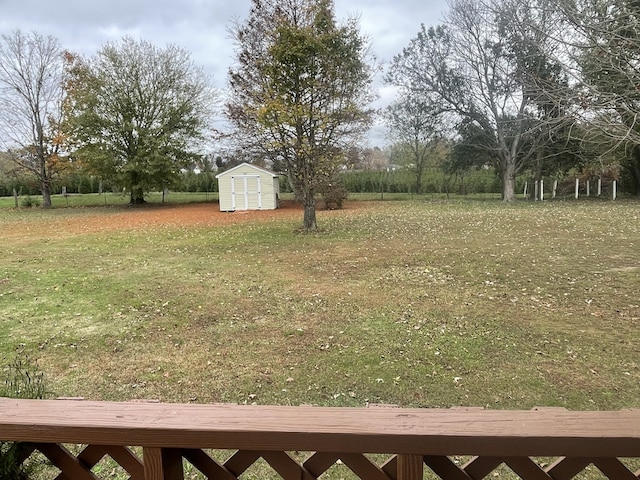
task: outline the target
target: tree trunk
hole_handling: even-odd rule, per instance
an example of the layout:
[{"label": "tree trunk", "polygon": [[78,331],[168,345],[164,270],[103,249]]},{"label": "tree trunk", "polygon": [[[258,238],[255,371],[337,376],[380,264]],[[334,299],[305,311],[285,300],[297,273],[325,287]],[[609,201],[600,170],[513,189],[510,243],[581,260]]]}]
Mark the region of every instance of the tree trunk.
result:
[{"label": "tree trunk", "polygon": [[634,195],[640,196],[640,145],[636,145],[633,149],[629,163],[628,168],[631,178],[633,183],[630,190]]},{"label": "tree trunk", "polygon": [[47,170],[46,165],[46,161],[43,155],[40,156],[43,157],[39,159],[40,165],[40,173],[39,173],[41,189],[43,204],[42,203],[43,208],[50,208],[52,204],[51,197],[51,184],[50,175]]},{"label": "tree trunk", "polygon": [[43,202],[42,206],[44,207],[42,208],[50,208],[52,205],[50,186],[49,182],[45,179],[44,178],[41,182],[41,190]]},{"label": "tree trunk", "polygon": [[292,174],[290,170],[287,173],[287,177],[294,196],[294,201],[298,202],[299,200],[300,202],[304,201],[304,196],[301,190],[296,183]]},{"label": "tree trunk", "polygon": [[502,179],[502,198],[503,202],[512,202],[516,200],[515,191],[515,166],[512,159],[508,159],[508,160],[504,162],[504,167],[501,171]]},{"label": "tree trunk", "polygon": [[423,190],[422,183],[423,169],[422,167],[418,167],[416,171],[416,194],[421,195]]},{"label": "tree trunk", "polygon": [[303,229],[306,231],[317,230],[316,212],[315,191],[312,189],[306,189],[304,193],[304,210]]},{"label": "tree trunk", "polygon": [[142,189],[143,188],[136,187],[132,188],[130,196],[130,204],[133,205],[137,205],[144,204],[145,202],[144,197],[144,193]]}]

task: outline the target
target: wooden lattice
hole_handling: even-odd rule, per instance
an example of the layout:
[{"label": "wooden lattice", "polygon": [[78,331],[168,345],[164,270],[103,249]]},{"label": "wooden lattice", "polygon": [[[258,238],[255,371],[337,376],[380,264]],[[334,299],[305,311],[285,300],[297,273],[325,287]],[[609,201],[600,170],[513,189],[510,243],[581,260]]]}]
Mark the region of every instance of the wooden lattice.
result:
[{"label": "wooden lattice", "polygon": [[20,442],[23,446],[16,461],[21,464],[40,454],[48,459],[56,480],[97,480],[111,475],[105,463],[114,465],[131,480],[184,480],[186,471],[198,470],[207,479],[230,480],[253,478],[279,478],[286,480],[322,480],[335,468],[351,471],[344,477],[371,480],[472,480],[497,477],[530,480],[560,480],[581,479],[640,480],[640,410],[613,412],[571,412],[559,409],[526,411],[493,411],[473,409],[412,409],[390,408],[367,409],[341,408],[93,402],[65,400],[21,400],[0,398],[0,442]]},{"label": "wooden lattice", "polygon": [[[354,478],[372,480],[398,480],[398,455],[391,455],[380,466],[365,454],[313,452],[300,462],[292,452],[274,451],[237,451],[224,461],[217,460],[209,453],[201,449],[162,449],[161,453],[166,463],[172,463],[179,466],[168,479],[183,479],[183,461],[188,462],[208,479],[223,480],[238,480],[261,459],[272,468],[278,478],[286,480],[317,480],[337,464],[344,464],[352,473]],[[614,480],[639,480],[640,470],[634,473],[618,458],[560,458],[545,467],[529,457],[474,457],[461,466],[455,458],[444,456],[418,456],[431,478],[446,480],[475,480],[490,478],[502,466],[508,467],[513,473],[512,477],[524,480],[572,480],[590,466],[596,467],[604,478]],[[139,457],[131,447],[88,445],[75,455],[62,445],[43,443],[29,444],[29,449],[24,451],[29,455],[40,452],[61,472],[55,480],[95,480],[101,478],[91,470],[104,458],[109,457],[126,472],[131,480],[145,480],[144,454]],[[20,461],[28,461],[29,457],[25,456]]]}]

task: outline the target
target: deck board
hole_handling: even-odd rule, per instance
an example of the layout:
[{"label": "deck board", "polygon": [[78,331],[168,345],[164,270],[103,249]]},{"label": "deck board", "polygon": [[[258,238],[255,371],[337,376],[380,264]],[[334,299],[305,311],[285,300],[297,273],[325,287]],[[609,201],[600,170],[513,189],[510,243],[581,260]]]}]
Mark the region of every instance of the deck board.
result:
[{"label": "deck board", "polygon": [[186,404],[60,400],[32,400],[0,398],[0,440],[182,448],[235,448],[243,450],[307,450],[333,452],[401,453],[422,455],[543,456],[551,455],[608,457],[640,456],[640,410],[602,411],[533,410],[518,411],[465,409],[414,409],[392,408],[386,409]]}]

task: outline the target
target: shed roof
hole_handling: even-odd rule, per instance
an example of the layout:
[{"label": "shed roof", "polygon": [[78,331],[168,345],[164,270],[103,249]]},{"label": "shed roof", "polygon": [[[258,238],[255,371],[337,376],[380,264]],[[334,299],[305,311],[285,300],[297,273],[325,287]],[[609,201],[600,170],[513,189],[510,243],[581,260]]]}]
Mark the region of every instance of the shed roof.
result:
[{"label": "shed roof", "polygon": [[246,166],[250,167],[261,172],[269,175],[274,178],[280,175],[274,172],[257,166],[246,162],[243,163],[225,171],[215,176],[215,178],[219,178],[228,174],[230,174],[239,169]]}]

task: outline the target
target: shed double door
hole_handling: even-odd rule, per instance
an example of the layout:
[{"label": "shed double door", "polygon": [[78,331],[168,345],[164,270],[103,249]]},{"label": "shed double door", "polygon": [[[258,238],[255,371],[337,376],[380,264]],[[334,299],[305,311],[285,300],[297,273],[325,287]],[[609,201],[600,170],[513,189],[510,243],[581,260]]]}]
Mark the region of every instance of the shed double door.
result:
[{"label": "shed double door", "polygon": [[262,209],[261,184],[261,179],[259,175],[241,175],[231,177],[231,188],[232,206],[233,210],[247,210]]}]

